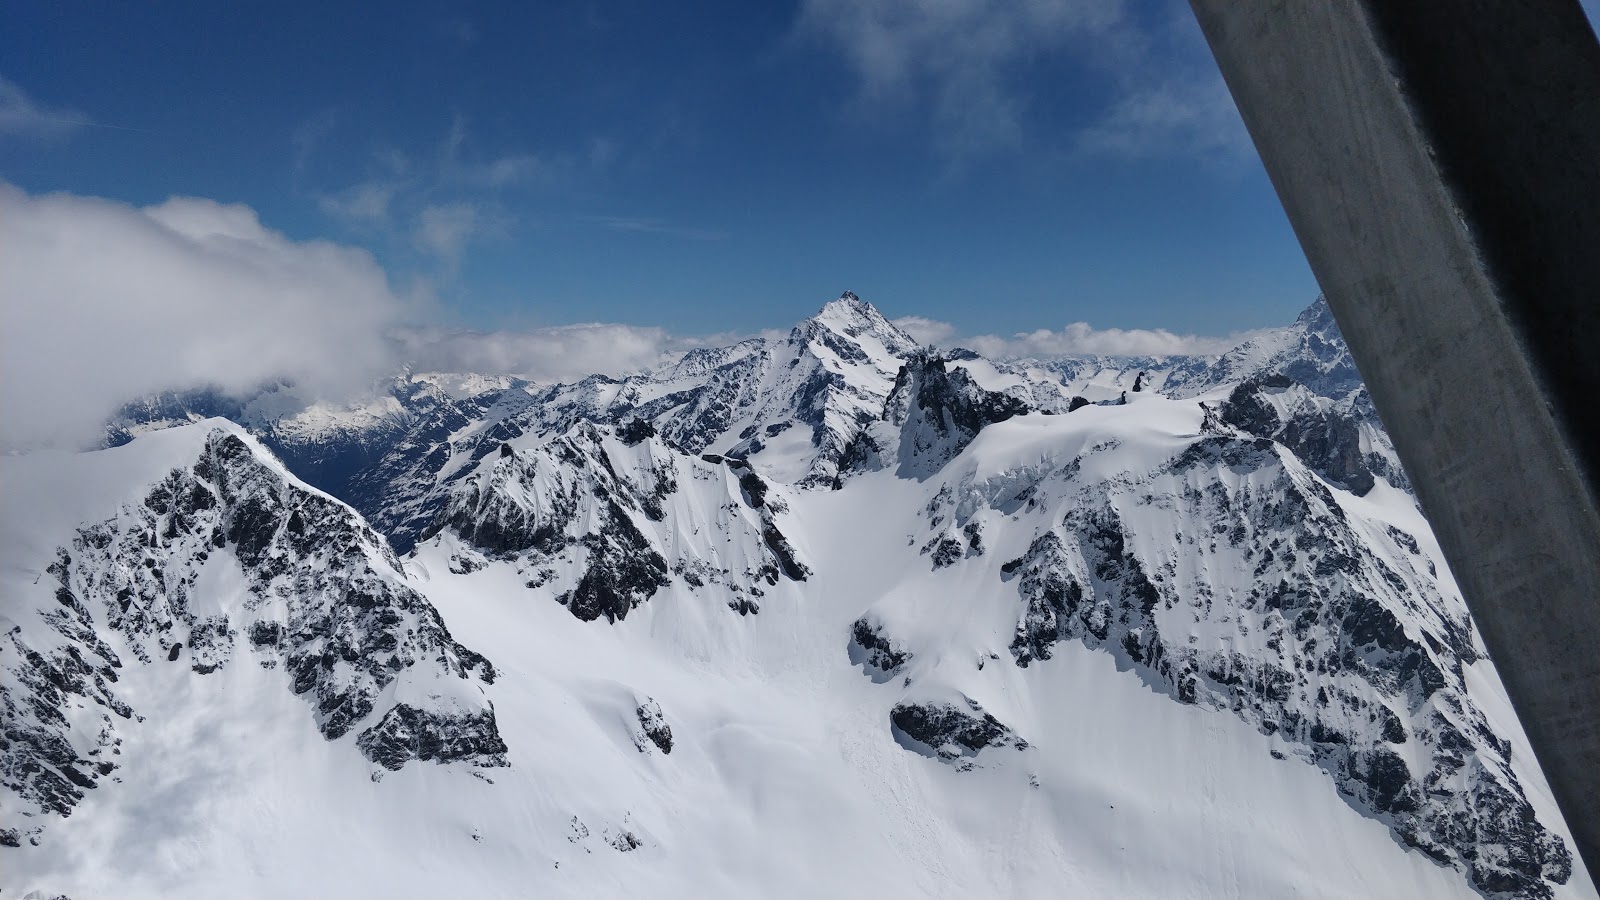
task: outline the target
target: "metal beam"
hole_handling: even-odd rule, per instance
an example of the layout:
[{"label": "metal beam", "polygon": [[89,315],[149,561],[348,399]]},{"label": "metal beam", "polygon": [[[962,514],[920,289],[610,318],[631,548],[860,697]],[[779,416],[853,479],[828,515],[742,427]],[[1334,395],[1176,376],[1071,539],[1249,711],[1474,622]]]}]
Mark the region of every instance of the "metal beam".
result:
[{"label": "metal beam", "polygon": [[1591,876],[1600,874],[1600,362],[1600,46],[1576,0],[1466,0],[1446,5],[1383,0],[1191,0],[1192,7],[1457,579]]}]

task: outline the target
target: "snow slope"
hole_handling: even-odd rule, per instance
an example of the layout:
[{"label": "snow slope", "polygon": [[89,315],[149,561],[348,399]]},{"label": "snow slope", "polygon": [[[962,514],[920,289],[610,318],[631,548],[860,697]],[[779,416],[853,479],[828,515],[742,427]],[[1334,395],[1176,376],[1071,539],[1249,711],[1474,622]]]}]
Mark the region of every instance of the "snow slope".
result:
[{"label": "snow slope", "polygon": [[1043,376],[905,344],[869,306],[848,296],[778,340],[687,356],[672,373],[547,388],[450,386],[448,416],[420,416],[394,449],[385,503],[402,504],[415,551],[400,558],[356,510],[304,483],[241,427],[218,419],[148,432],[112,450],[0,459],[0,681],[6,719],[0,773],[0,891],[91,896],[592,896],[596,895],[1334,897],[1595,897],[1432,536],[1358,404],[1313,310],[1285,334],[1225,358],[1229,375],[1202,382],[1186,362],[1082,405],[1038,402]]}]

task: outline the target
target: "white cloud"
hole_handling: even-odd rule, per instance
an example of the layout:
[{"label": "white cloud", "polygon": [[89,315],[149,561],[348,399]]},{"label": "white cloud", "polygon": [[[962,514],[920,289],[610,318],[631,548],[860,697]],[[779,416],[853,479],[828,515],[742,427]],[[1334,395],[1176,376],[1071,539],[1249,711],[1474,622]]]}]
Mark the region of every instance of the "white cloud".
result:
[{"label": "white cloud", "polygon": [[0,76],[0,134],[34,138],[50,138],[64,136],[90,123],[81,113],[65,108],[52,108],[38,104],[18,85]]},{"label": "white cloud", "polygon": [[957,329],[949,323],[919,316],[908,316],[892,320],[892,324],[898,327],[920,343],[926,345],[943,345],[957,333]]},{"label": "white cloud", "polygon": [[207,385],[243,393],[269,379],[289,378],[315,395],[341,396],[369,382],[396,364],[384,332],[418,311],[421,304],[393,292],[383,271],[368,252],[324,241],[299,242],[264,227],[249,207],[181,197],[144,209],[102,199],[65,194],[31,196],[0,181],[0,242],[7,260],[0,270],[0,443],[13,447],[92,440],[104,418],[129,399],[156,391]]}]

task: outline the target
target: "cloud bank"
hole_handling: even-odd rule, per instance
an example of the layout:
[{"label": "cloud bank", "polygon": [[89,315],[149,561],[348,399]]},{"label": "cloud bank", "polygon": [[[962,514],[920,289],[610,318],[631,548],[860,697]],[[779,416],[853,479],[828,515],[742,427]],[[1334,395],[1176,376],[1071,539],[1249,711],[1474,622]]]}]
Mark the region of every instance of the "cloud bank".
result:
[{"label": "cloud bank", "polygon": [[[305,399],[338,402],[356,398],[408,363],[416,370],[518,375],[542,382],[574,380],[593,373],[622,374],[661,365],[693,347],[731,343],[737,336],[680,337],[660,328],[598,323],[490,333],[416,325],[437,312],[430,297],[397,291],[368,251],[326,241],[295,241],[263,225],[252,208],[196,198],[175,198],[150,208],[71,194],[31,195],[0,180],[0,449],[17,450],[41,446],[84,446],[99,438],[104,421],[126,402],[161,391],[211,387],[242,398],[270,381],[289,380]],[[443,208],[415,238],[440,253],[459,253],[465,213]]]},{"label": "cloud bank", "polygon": [[383,270],[367,252],[327,242],[297,242],[263,226],[251,208],[180,197],[147,208],[67,194],[33,196],[0,181],[0,437],[6,447],[80,443],[97,435],[99,424],[122,403],[146,393],[206,385],[243,393],[269,379],[290,378],[313,394],[340,395],[373,378],[393,364],[393,350],[383,335],[417,309],[419,301],[394,292]]},{"label": "cloud bank", "polygon": [[1219,336],[1182,335],[1163,329],[1098,329],[1085,322],[1074,322],[1058,330],[1042,329],[1005,336],[993,335],[962,336],[954,325],[942,321],[913,316],[894,320],[895,324],[920,342],[945,347],[965,347],[991,359],[1044,359],[1074,356],[1115,356],[1220,355],[1261,332],[1251,331]]},{"label": "cloud bank", "polygon": [[691,347],[706,345],[709,339],[676,338],[662,328],[608,323],[585,323],[519,331],[488,332],[430,327],[406,329],[394,335],[398,354],[418,371],[506,374],[544,383],[574,381],[595,373],[617,376],[656,367],[669,362]]}]

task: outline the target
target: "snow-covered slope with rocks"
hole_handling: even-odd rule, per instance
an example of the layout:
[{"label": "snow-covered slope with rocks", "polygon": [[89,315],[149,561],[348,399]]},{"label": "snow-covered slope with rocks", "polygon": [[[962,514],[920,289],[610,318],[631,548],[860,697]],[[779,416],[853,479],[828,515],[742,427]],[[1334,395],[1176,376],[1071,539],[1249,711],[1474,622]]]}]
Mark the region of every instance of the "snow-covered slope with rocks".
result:
[{"label": "snow-covered slope with rocks", "polygon": [[[146,438],[168,453],[172,466],[137,502],[124,503],[106,520],[80,526],[27,585],[13,584],[19,614],[31,598],[50,598],[31,615],[6,613],[0,677],[7,723],[0,763],[12,799],[0,837],[7,846],[37,839],[48,814],[64,816],[118,769],[125,729],[145,724],[146,717],[117,687],[129,666],[178,665],[203,678],[233,664],[282,670],[286,689],[305,698],[317,731],[330,742],[357,731],[354,744],[370,759],[392,770],[418,758],[493,766],[505,764],[493,710],[478,684],[494,680],[493,664],[455,641],[433,607],[408,585],[388,544],[346,506],[297,482],[237,426],[220,419]],[[22,474],[49,477],[52,472],[29,472],[32,459],[20,462]]]},{"label": "snow-covered slope with rocks", "polygon": [[550,386],[407,375],[423,399],[393,389],[401,426],[343,486],[354,509],[301,482],[248,432],[288,434],[284,416],[153,428],[190,417],[169,403],[112,450],[0,459],[1,688],[6,716],[0,813],[0,890],[94,896],[928,895],[1594,897],[1445,563],[1320,302],[1296,323],[1213,360],[1007,362],[919,347],[851,294],[782,337],[692,353],[664,371]]}]

